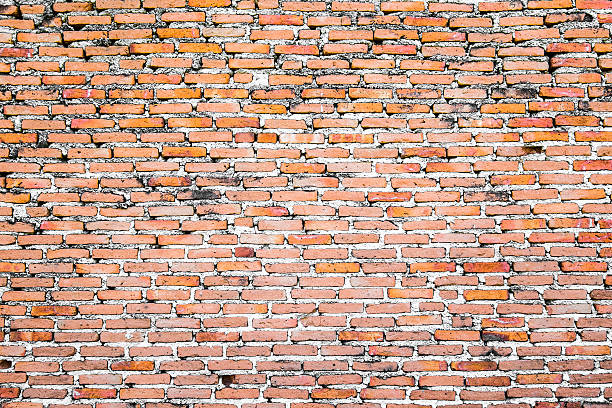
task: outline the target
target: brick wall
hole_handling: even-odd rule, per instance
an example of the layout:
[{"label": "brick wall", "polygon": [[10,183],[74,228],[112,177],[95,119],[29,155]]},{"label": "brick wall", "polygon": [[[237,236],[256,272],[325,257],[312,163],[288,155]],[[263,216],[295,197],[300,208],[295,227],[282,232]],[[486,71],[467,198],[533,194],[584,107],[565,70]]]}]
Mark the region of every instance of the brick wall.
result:
[{"label": "brick wall", "polygon": [[548,408],[611,407],[612,393],[610,258],[612,254],[612,45],[610,35],[612,0],[572,0],[487,2],[208,0],[106,0],[21,2],[0,7],[0,403],[3,408],[399,408],[445,407]]}]

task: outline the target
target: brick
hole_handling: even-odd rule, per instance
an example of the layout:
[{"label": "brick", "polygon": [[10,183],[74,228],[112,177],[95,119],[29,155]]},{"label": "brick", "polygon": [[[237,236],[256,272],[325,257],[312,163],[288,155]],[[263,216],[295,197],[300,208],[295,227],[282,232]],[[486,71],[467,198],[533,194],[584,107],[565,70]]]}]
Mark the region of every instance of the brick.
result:
[{"label": "brick", "polygon": [[2,292],[0,348],[0,397],[12,408],[75,405],[119,408],[142,401],[149,408],[279,408],[289,401],[292,408],[446,406],[518,405],[528,407],[599,405],[612,394],[607,331],[612,326],[608,269],[612,231],[610,119],[610,54],[608,0],[545,0],[481,2],[359,1],[99,0],[6,6],[1,9],[0,90],[0,188],[0,285]]}]

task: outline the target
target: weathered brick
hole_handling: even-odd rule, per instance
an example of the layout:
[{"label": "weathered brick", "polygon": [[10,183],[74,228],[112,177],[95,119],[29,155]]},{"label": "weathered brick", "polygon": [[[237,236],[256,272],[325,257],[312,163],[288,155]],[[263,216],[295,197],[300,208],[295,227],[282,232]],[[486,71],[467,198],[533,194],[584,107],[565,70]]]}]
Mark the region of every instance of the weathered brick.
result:
[{"label": "weathered brick", "polygon": [[0,395],[8,408],[55,407],[68,404],[120,408],[142,401],[149,408],[236,408],[296,408],[401,407],[407,404],[480,407],[506,400],[527,407],[595,405],[612,396],[608,336],[612,277],[606,274],[612,239],[612,161],[610,59],[608,0],[545,0],[481,2],[361,1],[100,0],[3,6],[0,12],[0,84],[0,146],[0,259],[0,325],[7,329],[0,339]]}]

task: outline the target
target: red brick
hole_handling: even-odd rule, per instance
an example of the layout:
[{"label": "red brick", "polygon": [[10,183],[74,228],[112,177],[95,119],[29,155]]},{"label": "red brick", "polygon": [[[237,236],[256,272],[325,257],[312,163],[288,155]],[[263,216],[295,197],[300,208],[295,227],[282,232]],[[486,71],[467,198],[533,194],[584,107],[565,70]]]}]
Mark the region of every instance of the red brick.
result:
[{"label": "red brick", "polygon": [[497,400],[541,408],[565,405],[611,396],[608,335],[612,277],[606,274],[610,255],[612,156],[609,110],[612,83],[607,0],[546,0],[480,2],[477,7],[466,2],[341,1],[117,0],[4,6],[0,39],[1,102],[0,197],[0,286],[2,290],[0,349],[0,394],[12,408],[72,405],[124,408],[135,401],[158,408],[196,401],[195,408],[279,408],[289,400],[292,408],[404,407],[410,405],[500,405]]}]

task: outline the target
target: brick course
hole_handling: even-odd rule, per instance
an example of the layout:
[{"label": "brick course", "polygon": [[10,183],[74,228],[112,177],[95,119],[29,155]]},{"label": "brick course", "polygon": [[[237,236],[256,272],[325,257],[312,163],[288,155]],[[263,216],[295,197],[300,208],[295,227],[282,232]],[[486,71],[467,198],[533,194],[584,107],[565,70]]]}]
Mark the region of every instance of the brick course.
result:
[{"label": "brick course", "polygon": [[611,336],[612,171],[612,0],[531,0],[490,2],[219,0],[121,0],[17,2],[0,7],[0,401],[3,408],[374,408],[462,407],[467,408],[599,408],[612,406]]}]

